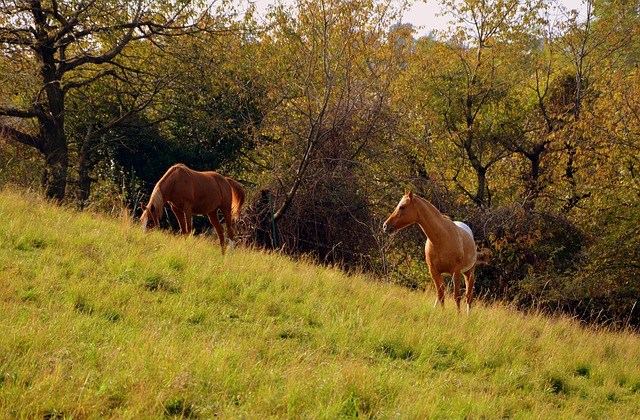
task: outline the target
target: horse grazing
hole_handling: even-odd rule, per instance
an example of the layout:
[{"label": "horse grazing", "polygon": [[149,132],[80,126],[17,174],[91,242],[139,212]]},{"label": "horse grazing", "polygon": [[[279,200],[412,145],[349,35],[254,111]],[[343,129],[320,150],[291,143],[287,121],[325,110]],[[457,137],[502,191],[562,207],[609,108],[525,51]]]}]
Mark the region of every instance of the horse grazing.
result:
[{"label": "horse grazing", "polygon": [[473,299],[474,271],[480,259],[484,259],[484,254],[480,255],[477,251],[472,231],[466,224],[452,220],[443,214],[427,200],[408,191],[402,198],[394,211],[384,223],[383,228],[385,232],[393,233],[415,223],[419,225],[427,237],[425,248],[426,261],[437,292],[436,307],[439,301],[444,306],[445,285],[442,274],[452,274],[454,286],[454,296],[458,311],[460,310],[460,276],[463,275],[466,283],[466,295],[467,313],[469,313]]},{"label": "horse grazing", "polygon": [[218,235],[222,249],[225,251],[224,232],[218,216],[218,208],[224,216],[228,237],[232,247],[235,236],[233,228],[233,221],[238,217],[246,195],[245,190],[239,182],[212,171],[202,172],[192,170],[183,164],[177,164],[170,167],[155,186],[149,200],[148,205],[140,204],[143,211],[141,218],[143,232],[158,225],[163,211],[164,204],[168,202],[177,219],[182,233],[186,235],[192,231],[192,214],[206,214]]}]

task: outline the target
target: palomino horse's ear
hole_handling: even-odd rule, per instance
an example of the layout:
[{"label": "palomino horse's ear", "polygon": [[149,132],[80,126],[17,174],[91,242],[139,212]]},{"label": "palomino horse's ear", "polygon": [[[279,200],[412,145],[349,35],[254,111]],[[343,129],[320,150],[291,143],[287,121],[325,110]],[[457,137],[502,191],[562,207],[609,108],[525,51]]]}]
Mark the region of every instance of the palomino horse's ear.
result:
[{"label": "palomino horse's ear", "polygon": [[409,190],[406,195],[408,196],[410,200],[413,199],[413,194],[411,190]]},{"label": "palomino horse's ear", "polygon": [[143,212],[146,211],[147,207],[142,201],[140,204],[140,208],[141,208]]}]

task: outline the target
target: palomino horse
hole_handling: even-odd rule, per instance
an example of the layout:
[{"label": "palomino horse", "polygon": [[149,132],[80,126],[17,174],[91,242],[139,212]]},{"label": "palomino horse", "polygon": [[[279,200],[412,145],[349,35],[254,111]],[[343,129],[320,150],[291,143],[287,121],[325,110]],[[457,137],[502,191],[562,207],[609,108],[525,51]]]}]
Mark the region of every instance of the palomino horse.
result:
[{"label": "palomino horse", "polygon": [[467,313],[469,313],[473,299],[474,273],[478,260],[478,255],[472,231],[467,225],[461,222],[453,221],[443,214],[427,200],[408,191],[402,198],[394,211],[384,223],[383,228],[386,232],[393,233],[415,223],[419,225],[427,237],[425,248],[426,261],[437,292],[436,306],[439,302],[444,307],[445,285],[442,274],[452,274],[454,286],[454,296],[458,310],[460,310],[460,275],[464,275],[466,286],[466,293]]},{"label": "palomino horse", "polygon": [[223,251],[225,247],[224,232],[218,216],[218,209],[220,209],[224,217],[228,237],[232,247],[235,236],[232,223],[238,216],[245,199],[245,191],[242,185],[236,181],[213,171],[201,172],[192,170],[183,164],[176,164],[171,167],[156,184],[150,197],[148,206],[141,204],[143,211],[141,218],[142,226],[144,231],[157,226],[162,215],[164,203],[169,203],[177,219],[183,234],[189,234],[192,229],[192,214],[206,214],[218,235]]}]

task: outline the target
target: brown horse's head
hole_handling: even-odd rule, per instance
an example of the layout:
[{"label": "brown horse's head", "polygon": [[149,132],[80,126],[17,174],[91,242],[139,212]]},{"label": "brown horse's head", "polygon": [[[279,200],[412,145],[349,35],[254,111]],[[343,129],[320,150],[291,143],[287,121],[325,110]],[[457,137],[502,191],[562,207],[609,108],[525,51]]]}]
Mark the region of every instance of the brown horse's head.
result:
[{"label": "brown horse's head", "polygon": [[144,203],[141,203],[141,207],[143,211],[140,220],[142,224],[142,228],[144,232],[145,232],[159,225],[159,220],[156,209],[154,204],[152,203],[147,206],[144,205]]},{"label": "brown horse's head", "polygon": [[392,233],[396,232],[412,224],[417,222],[417,212],[414,203],[414,198],[413,193],[409,190],[402,198],[393,212],[383,224],[383,229],[385,232]]}]

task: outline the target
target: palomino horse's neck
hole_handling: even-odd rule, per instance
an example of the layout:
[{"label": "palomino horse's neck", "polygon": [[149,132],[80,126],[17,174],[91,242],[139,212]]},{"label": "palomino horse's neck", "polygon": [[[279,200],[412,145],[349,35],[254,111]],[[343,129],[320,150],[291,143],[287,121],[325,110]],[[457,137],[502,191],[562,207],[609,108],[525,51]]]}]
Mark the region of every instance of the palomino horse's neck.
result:
[{"label": "palomino horse's neck", "polygon": [[414,195],[413,199],[417,201],[418,218],[417,222],[429,240],[436,245],[446,240],[448,233],[449,219],[442,215],[438,209],[425,199]]}]

